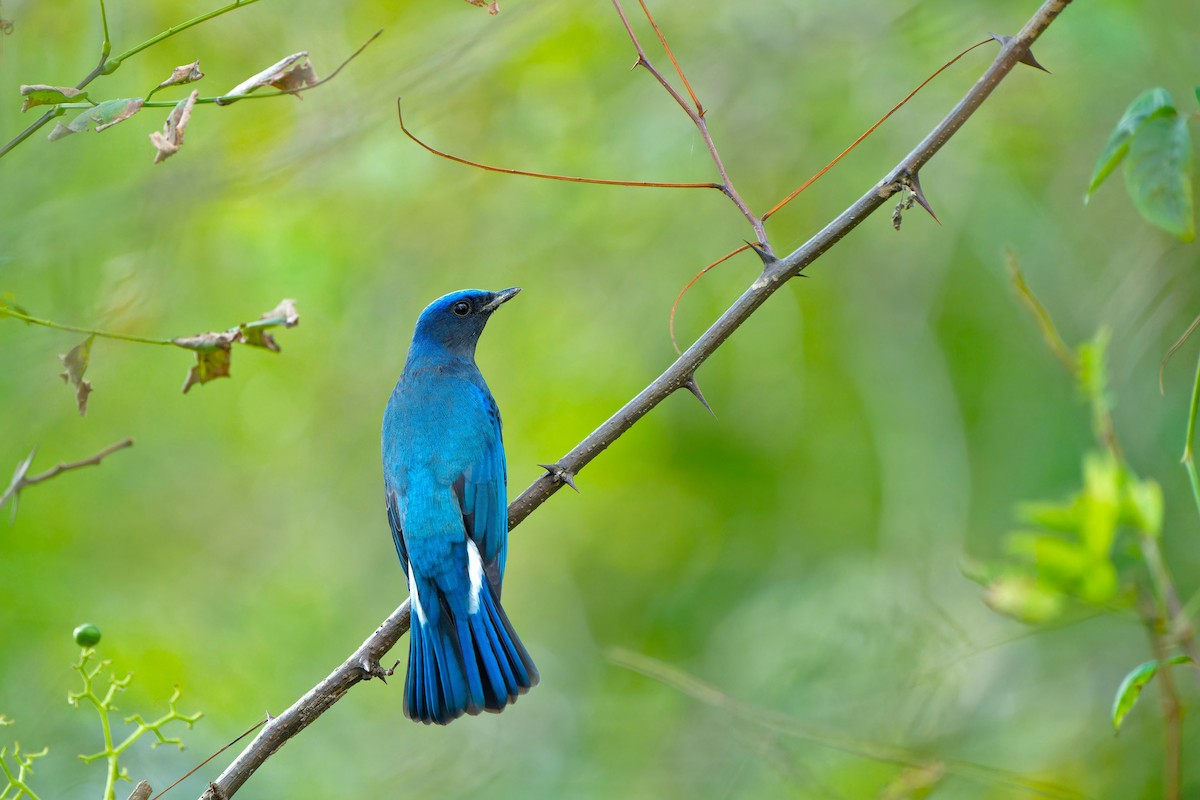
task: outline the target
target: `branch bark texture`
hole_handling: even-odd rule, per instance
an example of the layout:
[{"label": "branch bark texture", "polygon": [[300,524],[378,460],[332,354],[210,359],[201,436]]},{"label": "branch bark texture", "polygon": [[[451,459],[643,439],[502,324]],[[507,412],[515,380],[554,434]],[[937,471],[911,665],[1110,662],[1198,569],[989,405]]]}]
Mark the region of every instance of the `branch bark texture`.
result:
[{"label": "branch bark texture", "polygon": [[[695,371],[773,294],[791,278],[795,277],[897,193],[913,189],[919,172],[973,114],[1072,0],[1047,0],[1014,38],[1003,46],[999,55],[961,100],[934,129],[877,184],[797,250],[780,259],[767,258],[762,274],[668,369],[556,463],[548,466],[546,472],[509,505],[509,530],[521,522],[659,403],[681,388],[693,390]],[[391,674],[378,663],[409,628],[409,605],[406,599],[347,660],[278,717],[273,718],[239,756],[203,794],[201,800],[227,800],[282,744],[305,728],[359,681]]]}]

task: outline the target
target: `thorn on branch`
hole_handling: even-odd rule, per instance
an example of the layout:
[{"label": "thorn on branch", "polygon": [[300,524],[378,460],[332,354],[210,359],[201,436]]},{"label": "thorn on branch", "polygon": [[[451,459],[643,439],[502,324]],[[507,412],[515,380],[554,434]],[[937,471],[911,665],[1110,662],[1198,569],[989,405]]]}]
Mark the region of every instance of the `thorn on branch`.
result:
[{"label": "thorn on branch", "polygon": [[559,463],[553,464],[537,464],[541,467],[546,470],[548,475],[555,483],[562,483],[568,486],[578,493],[580,492],[574,482],[574,473],[561,466]]},{"label": "thorn on branch", "polygon": [[717,416],[704,396],[693,374],[681,385],[685,388],[695,397],[715,419]]},{"label": "thorn on branch", "polygon": [[777,261],[777,257],[761,242],[753,243],[747,240],[743,240],[749,248],[753,250],[760,258],[763,263],[764,267],[768,266]]},{"label": "thorn on branch", "polygon": [[912,209],[918,203],[940,225],[940,221],[925,196],[917,173],[910,173],[904,172],[888,188],[889,196],[903,190],[907,192],[905,198],[898,203],[892,214],[892,223],[895,230],[900,231],[904,212]]},{"label": "thorn on branch", "polygon": [[[1051,74],[1049,70],[1039,63],[1033,55],[1031,50],[1027,49],[1018,60],[1021,63],[1032,67],[1047,73]],[[989,32],[989,36],[1003,47],[1008,45],[1014,38]]]}]

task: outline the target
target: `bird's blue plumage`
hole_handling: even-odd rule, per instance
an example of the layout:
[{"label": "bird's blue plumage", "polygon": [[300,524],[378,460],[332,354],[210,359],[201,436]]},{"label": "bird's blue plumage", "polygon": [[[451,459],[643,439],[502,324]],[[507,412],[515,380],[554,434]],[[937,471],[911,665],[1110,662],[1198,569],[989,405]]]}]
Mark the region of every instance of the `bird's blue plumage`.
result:
[{"label": "bird's blue plumage", "polygon": [[428,306],[418,320],[403,372],[387,405],[383,421],[382,452],[387,510],[396,548],[409,585],[411,608],[410,649],[404,696],[405,715],[422,722],[444,724],[467,712],[499,711],[538,682],[538,673],[499,603],[508,543],[506,471],[500,416],[494,400],[474,360],[475,346],[490,315],[520,289],[497,292],[466,290],[443,296]]}]

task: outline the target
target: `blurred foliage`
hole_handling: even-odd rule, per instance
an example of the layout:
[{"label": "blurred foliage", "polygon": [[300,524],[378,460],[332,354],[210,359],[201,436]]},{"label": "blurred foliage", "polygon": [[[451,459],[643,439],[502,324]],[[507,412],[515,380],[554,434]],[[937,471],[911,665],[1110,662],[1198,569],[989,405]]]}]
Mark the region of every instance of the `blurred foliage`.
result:
[{"label": "blurred foliage", "polygon": [[[398,682],[364,684],[254,775],[245,796],[310,798],[412,794],[506,797],[870,797],[896,791],[907,768],[788,736],[609,662],[614,646],[662,660],[747,704],[859,739],[925,752],[929,764],[973,762],[1107,799],[1161,795],[1161,720],[1143,708],[1111,735],[1112,694],[1131,665],[1146,660],[1145,634],[1135,612],[1068,618],[1037,632],[989,611],[958,568],[964,557],[998,560],[1015,501],[1070,494],[1093,436],[1071,389],[1007,286],[1003,252],[1010,247],[1070,342],[1106,325],[1112,332],[1108,382],[1128,464],[1163,487],[1163,548],[1186,600],[1200,588],[1200,536],[1180,453],[1191,377],[1185,348],[1156,392],[1157,362],[1197,311],[1200,253],[1141,221],[1120,191],[1079,202],[1114,121],[1147,85],[1185,93],[1197,84],[1200,5],[1174,0],[1152,13],[1135,0],[1073,4],[1036,47],[1051,74],[1015,71],[920,176],[943,225],[914,215],[899,233],[878,213],[763,308],[698,374],[716,419],[685,393],[665,403],[576,478],[582,494],[560,493],[513,534],[504,604],[542,672],[542,684],[507,712],[432,730],[403,720]],[[287,54],[307,50],[319,77],[381,27],[386,33],[333,80],[303,95],[195,112],[182,150],[158,166],[141,119],[49,143],[41,132],[0,161],[0,289],[53,320],[144,336],[205,329],[292,296],[306,317],[278,356],[247,349],[225,379],[180,395],[178,353],[98,338],[90,348],[88,416],[57,375],[78,336],[0,320],[0,463],[16,464],[36,446],[48,463],[79,458],[127,435],[139,446],[102,466],[29,488],[14,525],[0,527],[0,706],[55,752],[87,752],[90,732],[60,708],[69,676],[60,634],[85,616],[105,628],[111,658],[139,665],[135,706],[185,684],[212,721],[193,732],[188,752],[128,753],[129,773],[164,787],[261,716],[284,708],[344,659],[406,595],[382,510],[378,423],[421,307],[452,288],[522,285],[526,292],[491,325],[478,357],[504,415],[511,488],[516,493],[669,364],[668,308],[695,271],[751,235],[744,219],[716,192],[576,186],[488,174],[431,157],[399,134],[394,98],[404,95],[406,123],[432,145],[469,158],[526,169],[648,180],[711,181],[711,161],[689,122],[647,74],[627,69],[635,54],[609,6],[508,0],[495,17],[455,0],[351,0],[336,7],[259,2],[148,48],[88,88],[102,98],[134,97],[199,58],[213,87],[233,86]],[[652,8],[706,108],[708,124],[743,197],[760,212],[800,184],[940,64],[990,31],[1015,32],[1037,3],[945,2],[735,3],[659,0]],[[960,98],[994,56],[989,44],[963,59],[767,225],[777,252],[791,251],[875,182]],[[0,137],[22,130],[20,85],[70,86],[95,65],[102,36],[94,2],[3,0],[13,31],[0,39]],[[682,344],[700,332],[760,271],[749,252],[713,270],[685,296],[675,324]],[[108,3],[115,51],[213,7],[212,0]],[[38,766],[39,794],[95,799],[95,776],[74,760]],[[950,772],[932,787],[935,799],[1027,796],[1001,780],[966,782]],[[220,769],[224,755],[171,793],[195,797]],[[1195,764],[1200,722],[1185,719],[1186,764]],[[1200,775],[1188,771],[1184,796],[1200,794]],[[1197,701],[1195,682],[1179,682],[1185,705]]]}]

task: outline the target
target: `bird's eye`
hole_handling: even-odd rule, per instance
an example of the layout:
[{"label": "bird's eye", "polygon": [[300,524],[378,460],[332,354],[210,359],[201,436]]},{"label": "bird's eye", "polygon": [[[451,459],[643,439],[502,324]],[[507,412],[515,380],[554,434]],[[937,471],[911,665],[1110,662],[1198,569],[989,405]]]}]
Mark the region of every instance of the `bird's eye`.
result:
[{"label": "bird's eye", "polygon": [[456,316],[463,317],[467,316],[470,311],[470,306],[468,302],[464,301],[457,301],[452,307],[452,311]]}]

